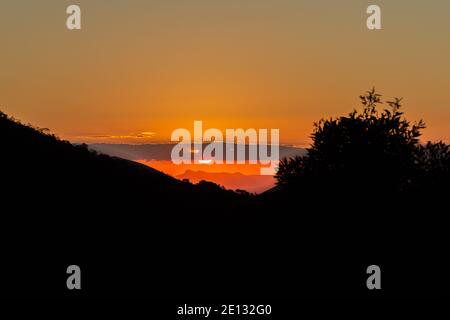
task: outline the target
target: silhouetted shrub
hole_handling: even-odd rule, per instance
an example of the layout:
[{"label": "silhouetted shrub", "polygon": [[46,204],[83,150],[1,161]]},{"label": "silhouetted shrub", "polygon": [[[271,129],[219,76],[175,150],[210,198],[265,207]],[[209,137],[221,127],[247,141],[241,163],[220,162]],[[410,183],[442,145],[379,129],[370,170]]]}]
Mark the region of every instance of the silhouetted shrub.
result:
[{"label": "silhouetted shrub", "polygon": [[379,105],[383,104],[381,96],[373,89],[360,97],[363,107],[362,113],[355,110],[348,115],[334,119],[322,120],[314,124],[314,130],[312,134],[312,143],[306,156],[281,160],[276,177],[278,185],[311,189],[320,188],[321,192],[340,193],[344,192],[377,194],[389,192],[399,192],[418,188],[417,184],[423,184],[432,177],[441,176],[448,180],[449,158],[449,147],[442,143],[420,146],[419,141],[421,130],[426,127],[422,121],[412,124],[404,118],[403,114],[400,110],[401,104],[401,98],[386,102],[389,108],[378,111]]}]

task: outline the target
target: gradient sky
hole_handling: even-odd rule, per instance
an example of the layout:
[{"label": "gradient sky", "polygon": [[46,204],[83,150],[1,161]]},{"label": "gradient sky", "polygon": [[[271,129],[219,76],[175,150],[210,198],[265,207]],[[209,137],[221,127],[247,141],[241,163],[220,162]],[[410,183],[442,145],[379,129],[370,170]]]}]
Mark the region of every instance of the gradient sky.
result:
[{"label": "gradient sky", "polygon": [[[62,137],[75,141],[120,141],[153,142],[168,141],[172,130],[182,127],[192,128],[193,120],[203,120],[205,127],[228,128],[279,128],[281,141],[285,143],[305,144],[312,129],[312,123],[320,118],[344,114],[359,106],[358,95],[374,86],[388,98],[395,96],[404,97],[404,110],[411,120],[424,119],[428,127],[425,131],[425,139],[450,141],[450,0],[343,1],[329,0],[89,0],[82,1],[44,0],[1,0],[0,5],[0,109],[25,122],[48,128]],[[68,4],[80,4],[82,11],[82,31],[67,31],[65,24]],[[383,31],[369,31],[366,27],[366,9],[369,4],[381,5]]]}]

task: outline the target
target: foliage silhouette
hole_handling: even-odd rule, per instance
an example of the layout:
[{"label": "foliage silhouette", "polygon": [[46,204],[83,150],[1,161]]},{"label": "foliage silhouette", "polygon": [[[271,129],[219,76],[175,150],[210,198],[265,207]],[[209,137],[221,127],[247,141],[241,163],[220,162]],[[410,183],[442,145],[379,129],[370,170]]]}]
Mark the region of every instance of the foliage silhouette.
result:
[{"label": "foliage silhouette", "polygon": [[401,98],[385,102],[390,107],[378,112],[378,108],[382,103],[381,96],[373,89],[360,97],[363,107],[361,113],[355,110],[346,116],[335,119],[321,120],[315,124],[312,136],[312,143],[306,156],[281,160],[276,177],[278,185],[287,187],[313,191],[328,195],[337,194],[350,194],[360,196],[365,193],[375,197],[388,193],[406,193],[419,190],[425,191],[435,179],[431,176],[442,176],[441,187],[444,180],[448,181],[448,156],[449,147],[441,142],[436,144],[429,143],[425,146],[418,144],[421,131],[425,126],[423,121],[412,124],[404,118],[401,108]]}]

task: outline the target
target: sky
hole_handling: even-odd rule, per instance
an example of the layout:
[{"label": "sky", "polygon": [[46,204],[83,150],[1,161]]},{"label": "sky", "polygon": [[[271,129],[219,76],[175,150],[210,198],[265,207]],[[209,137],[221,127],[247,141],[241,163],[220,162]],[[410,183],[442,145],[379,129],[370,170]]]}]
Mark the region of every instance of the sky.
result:
[{"label": "sky", "polygon": [[[386,98],[403,97],[406,116],[412,120],[424,119],[428,127],[424,132],[424,140],[443,140],[450,143],[450,18],[450,0],[401,0],[391,1],[327,0],[83,0],[1,0],[0,5],[0,110],[25,122],[49,129],[63,138],[73,141],[100,142],[169,142],[171,132],[179,127],[193,130],[193,120],[202,120],[205,128],[280,128],[280,143],[308,145],[313,122],[325,117],[343,115],[359,107],[358,95],[375,86]],[[370,31],[366,28],[366,9],[369,4],[378,4],[382,11],[382,30]],[[69,31],[66,27],[66,7],[72,4],[80,5],[82,13],[82,30]]]}]

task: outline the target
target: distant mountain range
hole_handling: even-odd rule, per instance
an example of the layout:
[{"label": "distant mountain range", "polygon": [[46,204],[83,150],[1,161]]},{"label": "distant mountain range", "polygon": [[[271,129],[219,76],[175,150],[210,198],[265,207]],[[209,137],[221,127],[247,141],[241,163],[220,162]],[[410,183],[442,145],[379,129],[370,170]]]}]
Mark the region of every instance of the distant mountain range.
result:
[{"label": "distant mountain range", "polygon": [[[193,183],[197,183],[203,180],[210,181],[232,190],[240,189],[253,193],[261,193],[275,186],[275,179],[271,176],[263,176],[255,174],[249,174],[245,171],[237,172],[239,166],[232,167],[232,172],[212,172],[203,170],[204,167],[199,166],[199,170],[190,170],[188,167],[184,172],[180,173],[176,170],[171,170],[175,172],[166,172],[181,180],[186,179]],[[90,144],[89,148],[101,153],[134,161],[139,161],[150,166],[157,166],[165,161],[165,168],[167,168],[167,163],[170,163],[170,157],[173,144],[144,144],[140,145],[120,144]],[[280,158],[306,154],[306,150],[303,148],[282,145],[280,148]],[[246,148],[248,153],[248,144]]]},{"label": "distant mountain range", "polygon": [[[90,144],[89,147],[94,150],[108,155],[115,156],[130,160],[171,160],[171,152],[174,144],[142,144],[138,145],[124,144]],[[280,145],[280,158],[306,154],[306,149],[287,145]]]},{"label": "distant mountain range", "polygon": [[187,170],[184,174],[178,175],[175,177],[182,180],[187,178],[192,183],[197,183],[203,180],[213,182],[221,185],[228,189],[236,190],[239,189],[252,193],[261,193],[275,186],[275,180],[273,176],[257,175],[245,175],[241,173],[210,172]]}]

